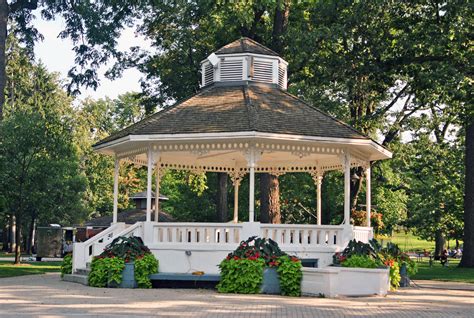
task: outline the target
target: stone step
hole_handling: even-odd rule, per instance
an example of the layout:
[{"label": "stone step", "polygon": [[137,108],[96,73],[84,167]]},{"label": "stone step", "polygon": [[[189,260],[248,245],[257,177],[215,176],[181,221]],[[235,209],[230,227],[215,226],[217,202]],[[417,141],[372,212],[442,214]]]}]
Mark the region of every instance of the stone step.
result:
[{"label": "stone step", "polygon": [[88,276],[91,270],[90,269],[90,268],[80,268],[76,269],[76,270],[74,274],[86,276]]},{"label": "stone step", "polygon": [[71,274],[65,274],[62,279],[65,281],[82,284],[87,286],[88,284],[88,277],[87,275]]}]

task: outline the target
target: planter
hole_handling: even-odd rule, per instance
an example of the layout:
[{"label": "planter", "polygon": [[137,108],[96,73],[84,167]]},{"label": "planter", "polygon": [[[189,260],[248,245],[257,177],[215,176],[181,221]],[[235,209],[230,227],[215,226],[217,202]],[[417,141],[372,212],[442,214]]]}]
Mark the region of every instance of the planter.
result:
[{"label": "planter", "polygon": [[134,262],[129,262],[131,263],[125,263],[125,266],[123,271],[122,272],[122,281],[119,285],[114,282],[110,283],[108,285],[109,288],[136,288],[138,287],[134,274]]},{"label": "planter", "polygon": [[349,296],[359,296],[378,295],[382,296],[386,295],[389,289],[389,268],[377,269],[354,268],[346,267],[331,267],[333,266],[319,269],[315,268],[303,268],[303,277],[301,286],[303,295],[316,296],[325,295],[326,297]]},{"label": "planter", "polygon": [[266,267],[263,272],[263,281],[261,287],[261,293],[268,294],[278,294],[278,296],[281,292],[279,278],[279,276],[276,268],[272,268]]}]

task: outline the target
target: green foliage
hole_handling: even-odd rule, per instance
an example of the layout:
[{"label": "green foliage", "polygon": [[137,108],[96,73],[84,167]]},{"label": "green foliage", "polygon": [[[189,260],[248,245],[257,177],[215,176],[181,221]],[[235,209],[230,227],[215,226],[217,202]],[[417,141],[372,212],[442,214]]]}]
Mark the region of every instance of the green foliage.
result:
[{"label": "green foliage", "polygon": [[219,292],[226,293],[258,294],[260,291],[261,284],[263,280],[263,270],[266,262],[261,258],[253,259],[240,259],[236,257],[231,259],[224,259],[219,265],[221,275],[221,279],[217,287]]},{"label": "green foliage", "polygon": [[93,259],[91,263],[91,270],[88,278],[89,286],[96,287],[106,287],[109,285],[117,285],[121,283],[122,279],[122,272],[125,266],[125,263],[123,259],[116,257],[106,257],[98,256]]},{"label": "green foliage", "polygon": [[48,72],[42,64],[30,62],[26,59],[23,51],[13,41],[8,49],[10,58],[7,72],[11,75],[8,79],[4,117],[0,124],[0,134],[2,138],[0,145],[0,194],[3,207],[1,212],[16,217],[17,231],[24,232],[27,224],[34,220],[40,225],[52,223],[67,224],[80,223],[85,217],[85,211],[82,199],[86,184],[86,180],[80,169],[79,153],[75,144],[75,131],[74,110],[71,104],[71,100],[62,89],[57,75]]},{"label": "green foliage", "polygon": [[133,261],[137,258],[143,257],[146,254],[150,254],[150,250],[144,244],[141,238],[133,236],[129,237],[120,236],[116,238],[108,245],[104,249],[100,256],[105,257],[114,257],[123,259],[127,263]]},{"label": "green foliage", "polygon": [[62,277],[66,274],[72,274],[72,254],[66,254],[68,255],[64,256],[63,261],[61,265],[61,277]]},{"label": "green foliage", "polygon": [[150,251],[143,243],[140,237],[118,237],[111,242],[104,250],[100,256],[94,258],[91,265],[91,271],[89,275],[89,286],[104,287],[111,285],[116,285],[120,284],[125,263],[134,262],[134,268],[135,278],[139,288],[151,288],[151,282],[148,275],[158,273],[158,261]]},{"label": "green foliage", "polygon": [[277,268],[277,271],[279,275],[280,286],[281,290],[281,294],[287,296],[300,296],[301,294],[302,266],[301,262],[298,258],[292,257],[287,256],[289,255],[285,255],[278,258],[279,264]]},{"label": "green foliage", "polygon": [[236,250],[228,254],[227,259],[255,259],[260,258],[264,259],[266,266],[273,267],[278,266],[277,259],[282,256],[286,255],[279,247],[277,243],[270,239],[261,238],[253,236],[244,241],[242,241],[239,246]]},{"label": "green foliage", "polygon": [[152,253],[146,253],[143,257],[139,257],[135,259],[134,270],[136,280],[139,288],[150,288],[152,287],[149,275],[157,273],[158,271],[159,262]]},{"label": "green foliage", "polygon": [[376,260],[366,255],[358,255],[354,254],[346,259],[345,261],[340,264],[344,267],[368,268],[375,268],[379,267],[379,265]]},{"label": "green foliage", "polygon": [[389,275],[391,290],[395,290],[399,288],[401,279],[400,272],[400,267],[398,262],[396,261],[390,261],[385,264],[389,267],[390,271]]},{"label": "green foliage", "polygon": [[242,241],[236,250],[228,255],[220,264],[221,280],[218,286],[219,292],[246,293],[259,293],[263,277],[263,267],[276,267],[279,277],[282,295],[295,296],[299,296],[301,292],[302,267],[301,262],[297,257],[290,256],[280,250],[277,243],[270,239],[259,238],[254,235],[245,241]]},{"label": "green foliage", "polygon": [[373,239],[369,242],[369,244],[358,241],[354,239],[349,242],[347,246],[343,251],[339,253],[335,253],[333,257],[333,264],[339,264],[345,261],[349,258],[354,255],[359,256],[366,256],[375,260],[379,259],[378,258],[378,252],[380,251],[381,247],[377,240]]},{"label": "green foliage", "polygon": [[404,264],[407,266],[407,271],[410,276],[417,274],[417,266],[416,262],[409,257],[406,253],[402,252],[398,245],[390,242],[388,242],[386,246],[380,250],[379,255],[380,258],[386,265],[391,267],[392,261],[396,261],[398,267]]}]

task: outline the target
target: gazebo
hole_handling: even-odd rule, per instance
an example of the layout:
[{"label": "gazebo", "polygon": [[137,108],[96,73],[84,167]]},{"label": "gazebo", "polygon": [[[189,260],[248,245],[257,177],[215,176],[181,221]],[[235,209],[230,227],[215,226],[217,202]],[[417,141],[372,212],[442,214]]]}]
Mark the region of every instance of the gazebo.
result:
[{"label": "gazebo", "polygon": [[[217,264],[244,239],[254,235],[273,239],[286,251],[302,258],[318,259],[320,268],[329,265],[333,253],[344,248],[352,238],[367,242],[372,236],[370,221],[371,204],[370,171],[371,161],[391,158],[391,152],[346,124],[326,114],[287,92],[287,62],[271,50],[248,38],[242,38],[221,48],[201,62],[202,86],[197,94],[160,111],[125,129],[102,140],[94,146],[95,151],[115,157],[113,222],[107,230],[86,242],[74,245],[74,269],[84,268],[93,256],[99,254],[109,241],[119,235],[140,235],[160,261],[160,271],[184,273],[196,270],[218,273]],[[156,176],[155,192],[159,195],[161,177],[166,169],[186,170],[197,173],[208,172],[224,172],[229,174],[234,186],[235,204],[233,221],[229,223],[160,223],[158,217],[159,203],[152,208],[152,175]],[[295,172],[305,172],[311,174],[316,186],[317,224],[261,224],[255,221],[255,173],[269,173],[276,176]],[[117,221],[118,173],[121,160],[148,167],[146,221],[129,226]],[[326,171],[339,170],[344,172],[344,221],[339,225],[321,225],[321,183]],[[350,224],[350,170],[354,167],[364,167],[366,175],[367,227],[357,227]],[[248,219],[238,220],[238,206],[239,186],[245,174],[249,176],[249,194]]]}]

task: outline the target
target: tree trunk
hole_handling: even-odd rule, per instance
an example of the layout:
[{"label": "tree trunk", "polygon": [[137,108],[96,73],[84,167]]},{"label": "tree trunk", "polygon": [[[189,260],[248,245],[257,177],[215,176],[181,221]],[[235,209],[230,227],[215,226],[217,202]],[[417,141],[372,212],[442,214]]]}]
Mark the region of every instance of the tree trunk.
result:
[{"label": "tree trunk", "polygon": [[282,36],[285,31],[287,27],[290,8],[290,1],[286,0],[279,0],[276,7],[274,16],[272,34],[272,49],[279,54],[282,54],[283,48],[283,41]]},{"label": "tree trunk", "polygon": [[263,173],[260,177],[260,222],[263,223],[281,224],[281,217],[279,197],[280,196],[279,189],[279,184],[278,177],[267,173]]},{"label": "tree trunk", "polygon": [[445,249],[446,244],[446,240],[442,233],[439,231],[437,231],[435,235],[435,254],[434,252],[435,257],[439,257],[444,249]]},{"label": "tree trunk", "polygon": [[468,114],[466,129],[465,148],[465,185],[464,208],[464,241],[462,258],[459,266],[464,267],[474,267],[474,114]]},{"label": "tree trunk", "polygon": [[9,12],[9,6],[6,0],[0,0],[0,122],[3,118],[3,111],[5,100],[6,76],[6,47],[7,31],[7,27]]},{"label": "tree trunk", "polygon": [[10,221],[11,222],[10,229],[10,253],[14,253],[16,248],[16,233],[17,229],[16,224],[16,219],[14,215],[12,215]]},{"label": "tree trunk", "polygon": [[33,216],[32,216],[28,232],[28,236],[26,248],[26,253],[30,255],[32,254],[33,245],[34,245],[35,226],[36,222],[36,218]]},{"label": "tree trunk", "polygon": [[217,189],[216,208],[217,222],[227,222],[228,218],[228,198],[227,194],[228,194],[227,188],[228,182],[228,177],[227,173],[218,172],[217,175],[217,181],[218,185]]},{"label": "tree trunk", "polygon": [[14,264],[20,264],[21,260],[21,231],[20,220],[18,217],[16,220],[16,232],[15,239],[16,243],[15,250],[15,259]]},{"label": "tree trunk", "polygon": [[354,174],[358,177],[353,180],[351,179],[351,210],[358,210],[357,204],[360,193],[361,192],[364,179],[364,169],[361,167],[357,167],[359,168],[351,169],[353,172],[350,177]]},{"label": "tree trunk", "polygon": [[4,225],[3,227],[2,246],[2,251],[7,253],[9,246],[10,228],[8,222],[10,221],[6,220]]}]

